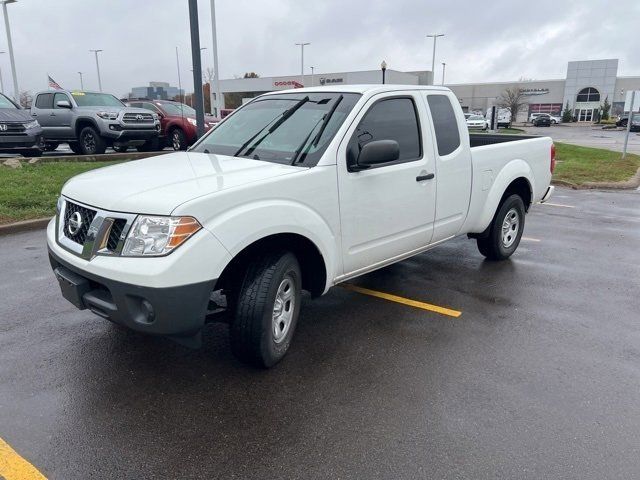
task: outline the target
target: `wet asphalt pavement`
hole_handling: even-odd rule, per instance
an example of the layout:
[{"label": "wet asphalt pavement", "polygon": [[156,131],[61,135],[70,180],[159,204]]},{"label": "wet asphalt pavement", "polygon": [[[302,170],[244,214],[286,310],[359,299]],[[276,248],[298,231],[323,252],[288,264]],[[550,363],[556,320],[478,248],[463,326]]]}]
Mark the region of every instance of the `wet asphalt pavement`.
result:
[{"label": "wet asphalt pavement", "polygon": [[142,479],[279,478],[598,479],[639,478],[640,469],[640,192],[558,191],[550,201],[564,206],[536,206],[526,218],[525,237],[512,260],[500,263],[484,262],[473,242],[462,237],[426,253],[353,281],[360,286],[462,311],[460,318],[451,318],[336,287],[320,300],[306,300],[290,353],[281,364],[267,371],[244,367],[230,353],[225,324],[208,325],[203,349],[192,351],[162,339],[146,337],[122,329],[64,301],[48,264],[43,230],[0,238],[0,436],[50,479]]}]

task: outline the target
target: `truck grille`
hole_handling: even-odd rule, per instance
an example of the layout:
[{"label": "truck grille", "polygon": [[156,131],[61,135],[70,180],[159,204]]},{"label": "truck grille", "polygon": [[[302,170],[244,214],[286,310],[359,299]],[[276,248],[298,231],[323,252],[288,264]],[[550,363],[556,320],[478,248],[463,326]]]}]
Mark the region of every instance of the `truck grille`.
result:
[{"label": "truck grille", "polygon": [[154,124],[154,119],[152,113],[132,113],[124,113],[123,118],[123,123],[138,124]]},{"label": "truck grille", "polygon": [[0,122],[0,135],[18,135],[25,134],[25,128],[24,124],[20,123],[4,123]]},{"label": "truck grille", "polygon": [[93,221],[97,211],[86,208],[69,201],[67,201],[65,210],[64,211],[64,235],[72,241],[80,245],[84,245],[90,225]]},{"label": "truck grille", "polygon": [[127,221],[126,219],[115,219],[111,228],[109,232],[107,243],[107,249],[112,252],[115,252],[119,244],[120,238],[125,228]]}]

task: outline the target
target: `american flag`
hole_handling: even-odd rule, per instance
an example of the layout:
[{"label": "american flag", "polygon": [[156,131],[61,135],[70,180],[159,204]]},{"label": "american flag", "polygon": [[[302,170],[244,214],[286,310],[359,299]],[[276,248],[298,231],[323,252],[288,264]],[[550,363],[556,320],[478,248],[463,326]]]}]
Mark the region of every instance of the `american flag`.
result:
[{"label": "american flag", "polygon": [[51,88],[59,90],[63,90],[63,89],[58,83],[53,80],[51,76],[48,76],[48,84],[49,88]]}]

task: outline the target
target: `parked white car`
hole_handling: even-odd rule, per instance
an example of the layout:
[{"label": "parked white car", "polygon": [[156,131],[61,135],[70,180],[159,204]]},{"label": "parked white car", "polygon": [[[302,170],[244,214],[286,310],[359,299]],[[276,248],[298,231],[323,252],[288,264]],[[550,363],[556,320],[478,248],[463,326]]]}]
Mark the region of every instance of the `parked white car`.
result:
[{"label": "parked white car", "polygon": [[476,240],[480,253],[491,260],[506,260],[516,251],[525,227],[525,214],[535,203],[546,201],[553,192],[550,182],[556,160],[550,137],[469,135],[458,100],[448,88],[397,85],[330,86],[266,93],[233,112],[186,152],[177,152],[94,170],[74,177],[64,185],[55,216],[47,227],[50,260],[64,297],[76,306],[140,332],[165,336],[197,347],[203,325],[226,310],[233,352],[244,361],[267,367],[279,361],[289,349],[299,316],[303,289],[318,297],[340,283],[423,252],[464,234]]},{"label": "parked white car", "polygon": [[537,118],[543,116],[549,117],[551,122],[551,124],[558,124],[562,121],[561,117],[554,115],[546,113],[532,113],[529,118],[529,122],[532,123]]},{"label": "parked white car", "polygon": [[[511,114],[509,110],[505,108],[499,108],[495,110],[497,111],[496,118],[496,128],[501,128],[499,127],[508,128],[511,126]],[[491,128],[492,118],[492,108],[488,108],[485,117],[488,123],[490,129]]]},{"label": "parked white car", "polygon": [[488,123],[482,115],[473,114],[466,118],[466,123],[469,130],[474,129],[487,130],[489,126]]}]

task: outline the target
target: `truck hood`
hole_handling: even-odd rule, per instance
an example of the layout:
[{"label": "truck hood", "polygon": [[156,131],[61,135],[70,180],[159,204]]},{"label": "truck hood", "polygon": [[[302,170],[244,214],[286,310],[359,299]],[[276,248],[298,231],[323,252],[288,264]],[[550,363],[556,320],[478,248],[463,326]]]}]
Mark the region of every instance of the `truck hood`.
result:
[{"label": "truck hood", "polygon": [[255,182],[262,181],[283,175],[299,172],[302,168],[239,157],[189,152],[176,152],[124,163],[95,170],[74,177],[65,184],[62,190],[64,196],[82,203],[99,208],[119,212],[140,213],[168,215],[179,205],[195,198]]}]

